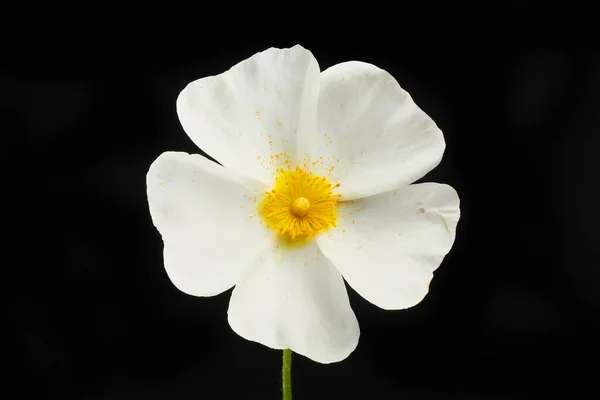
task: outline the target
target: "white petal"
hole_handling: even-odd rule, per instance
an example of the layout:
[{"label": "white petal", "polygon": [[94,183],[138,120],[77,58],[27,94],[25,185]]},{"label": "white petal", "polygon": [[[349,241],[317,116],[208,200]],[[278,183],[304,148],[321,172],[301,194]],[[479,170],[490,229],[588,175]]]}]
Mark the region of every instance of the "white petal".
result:
[{"label": "white petal", "polygon": [[314,241],[302,248],[296,249],[276,249],[263,253],[260,260],[235,287],[233,291],[228,313],[229,322],[233,330],[245,339],[257,342],[275,349],[288,348],[317,362],[328,363],[344,360],[357,346],[359,335],[358,323],[349,303],[347,292],[340,274],[321,253]]},{"label": "white petal", "polygon": [[228,71],[219,75],[203,78],[190,83],[177,98],[177,110],[181,124],[190,137],[201,149],[231,170],[271,184],[275,169],[283,166],[284,156],[275,161],[270,155],[286,152],[293,161],[295,155],[296,139],[316,129],[316,108],[319,86],[319,65],[311,53],[299,45],[289,49],[270,49],[256,54],[234,66]]},{"label": "white petal", "polygon": [[454,242],[456,227],[460,216],[458,195],[451,186],[434,183],[425,183],[407,186],[398,190],[340,204],[339,223],[334,231],[323,234],[316,239],[322,251],[335,265],[349,284],[364,298],[383,309],[404,309],[419,303],[427,293],[433,275]]},{"label": "white petal", "polygon": [[259,222],[253,202],[257,192],[261,190],[262,184],[237,176],[221,166],[198,155],[189,155],[185,153],[167,152],[157,158],[151,166],[147,175],[147,190],[149,206],[153,222],[161,234],[164,242],[164,261],[166,270],[174,285],[182,291],[192,295],[209,296],[218,294],[232,287],[243,272],[258,256],[261,247],[268,243],[269,233]]},{"label": "white petal", "polygon": [[302,154],[311,156],[313,160],[323,156],[323,164],[317,163],[324,171],[335,166],[331,179],[341,184],[338,191],[345,200],[364,197],[407,185],[422,177],[439,163],[445,148],[443,135],[434,122],[414,102],[410,96],[389,73],[373,65],[360,62],[346,62],[327,69],[321,75],[320,95],[318,109],[318,132],[308,140]]}]

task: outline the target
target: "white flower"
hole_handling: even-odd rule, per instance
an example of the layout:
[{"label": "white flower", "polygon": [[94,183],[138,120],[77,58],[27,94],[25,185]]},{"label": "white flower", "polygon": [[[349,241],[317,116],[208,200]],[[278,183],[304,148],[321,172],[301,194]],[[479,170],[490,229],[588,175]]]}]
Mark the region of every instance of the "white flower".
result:
[{"label": "white flower", "polygon": [[403,309],[419,303],[426,294],[434,272],[452,246],[459,217],[459,197],[452,187],[435,183],[411,184],[439,164],[445,147],[442,132],[387,72],[366,62],[340,63],[320,73],[317,61],[309,51],[299,46],[288,49],[269,49],[239,63],[225,73],[193,81],[180,93],[176,108],[183,128],[198,146],[223,166],[201,156],[166,151],[153,162],[147,175],[148,200],[152,219],[164,241],[164,264],[171,281],[183,292],[197,296],[214,296],[234,286],[227,315],[231,328],[242,337],[276,349],[288,348],[317,362],[328,363],[345,359],[357,346],[360,331],[342,277],[364,298],[383,309]]}]

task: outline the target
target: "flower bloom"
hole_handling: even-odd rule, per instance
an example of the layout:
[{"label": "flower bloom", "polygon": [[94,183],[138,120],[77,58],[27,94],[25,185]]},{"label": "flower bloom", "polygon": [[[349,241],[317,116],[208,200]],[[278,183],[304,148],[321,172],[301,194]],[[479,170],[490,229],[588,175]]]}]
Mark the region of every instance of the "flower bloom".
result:
[{"label": "flower bloom", "polygon": [[256,54],[219,75],[202,78],[189,84],[177,98],[177,112],[182,126],[193,142],[222,165],[200,156],[177,152],[164,152],[152,164],[147,175],[147,191],[151,218],[164,240],[164,264],[168,275],[178,289],[194,296],[214,296],[233,287],[227,318],[232,329],[241,336],[275,349],[288,348],[322,364],[344,360],[357,346],[360,328],[350,305],[344,281],[371,303],[384,309],[405,309],[418,303],[425,297],[434,272],[452,246],[459,217],[459,197],[449,185],[434,183],[411,184],[439,164],[446,145],[441,131],[388,72],[364,62],[344,62],[320,72],[317,61],[309,51],[298,45],[290,49],[270,49]]}]

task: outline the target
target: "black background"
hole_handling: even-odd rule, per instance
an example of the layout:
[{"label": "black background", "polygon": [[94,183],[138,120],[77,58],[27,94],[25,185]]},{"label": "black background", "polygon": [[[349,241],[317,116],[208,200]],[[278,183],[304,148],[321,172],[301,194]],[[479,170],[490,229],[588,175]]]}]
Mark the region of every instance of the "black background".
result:
[{"label": "black background", "polygon": [[5,211],[6,228],[13,226],[6,248],[7,306],[5,317],[11,338],[9,343],[11,382],[3,386],[8,398],[25,398],[35,392],[84,399],[280,399],[280,352],[239,338],[228,326],[226,314],[230,291],[212,298],[195,298],[178,291],[169,281],[162,264],[162,240],[149,219],[144,178],[150,163],[165,150],[199,152],[180,127],[175,110],[175,98],[189,81],[225,71],[234,64],[267,47],[290,47],[298,42],[313,52],[323,69],[342,61],[362,60],[388,70],[444,131],[447,147],[442,164],[422,180],[450,183],[460,193],[462,214],[454,247],[437,272],[425,300],[409,311],[381,311],[350,290],[351,302],[362,328],[358,349],[344,362],[322,366],[298,355],[293,360],[293,386],[295,399],[482,399],[543,398],[559,389],[579,399],[598,391],[598,380],[592,373],[597,351],[600,280],[598,234],[600,196],[597,161],[600,139],[600,58],[598,38],[588,24],[577,22],[587,11],[581,11],[565,21],[535,25],[544,18],[539,12],[513,20],[504,15],[491,25],[492,11],[473,25],[447,19],[446,25],[429,24],[425,13],[418,28],[404,26],[401,18],[384,31],[352,21],[325,32],[321,20],[282,35],[279,27],[261,37],[241,28],[234,36],[219,30],[178,36],[177,29],[156,28],[151,34],[135,28],[110,37],[110,20],[101,36],[77,30],[63,35],[40,35],[4,61],[0,70],[0,103],[5,110],[8,143],[3,152],[10,165],[5,171],[3,195],[11,204]]}]

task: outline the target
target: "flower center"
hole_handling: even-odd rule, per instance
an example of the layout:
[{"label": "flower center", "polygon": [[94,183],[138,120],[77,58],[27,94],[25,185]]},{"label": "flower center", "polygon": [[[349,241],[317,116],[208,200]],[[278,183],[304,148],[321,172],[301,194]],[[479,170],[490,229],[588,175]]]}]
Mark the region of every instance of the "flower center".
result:
[{"label": "flower center", "polygon": [[298,166],[293,170],[278,169],[273,189],[267,192],[259,207],[259,213],[263,218],[267,225],[275,231],[281,239],[290,242],[302,241],[313,237],[320,232],[335,226],[337,217],[337,208],[338,200],[341,195],[332,193],[340,184],[333,185],[325,178],[309,173]]},{"label": "flower center", "polygon": [[297,197],[293,202],[291,206],[291,209],[292,213],[299,217],[303,217],[306,216],[310,208],[310,201],[305,197]]}]

